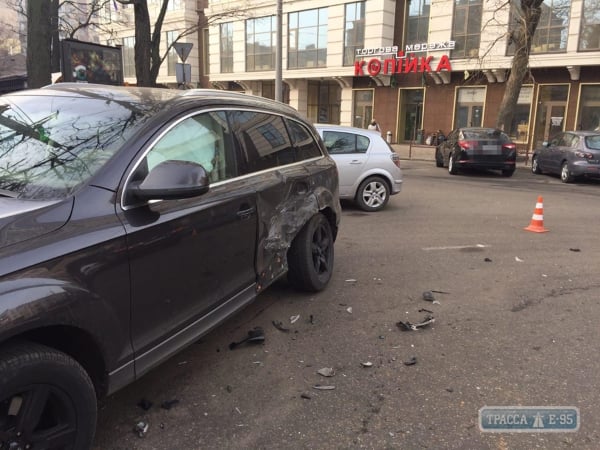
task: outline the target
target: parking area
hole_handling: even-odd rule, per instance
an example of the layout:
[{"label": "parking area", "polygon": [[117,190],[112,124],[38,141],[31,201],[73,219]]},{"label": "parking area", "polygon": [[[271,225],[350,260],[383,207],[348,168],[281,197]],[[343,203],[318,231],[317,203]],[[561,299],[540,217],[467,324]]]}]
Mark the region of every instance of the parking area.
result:
[{"label": "parking area", "polygon": [[[429,161],[403,161],[404,188],[382,212],[370,214],[345,204],[337,245],[334,277],[326,290],[312,296],[295,292],[283,280],[262,294],[257,301],[203,339],[104,402],[100,410],[95,449],[234,448],[296,449],[301,448],[566,448],[591,449],[600,447],[598,394],[593,381],[600,367],[594,355],[600,350],[596,332],[600,314],[597,296],[597,259],[600,243],[593,237],[600,215],[596,207],[600,194],[598,183],[587,182],[565,185],[557,177],[536,177],[523,167],[510,180],[493,173],[453,177]],[[482,433],[478,426],[478,410],[485,405],[575,406],[581,411],[581,427],[576,433]],[[539,196],[543,198],[543,220],[548,233],[532,233],[523,229],[529,225]],[[265,342],[228,348],[257,327],[264,329]],[[435,322],[416,330],[404,331],[399,322],[417,324],[432,316]],[[132,430],[139,424],[149,425],[142,438]],[[435,301],[422,298],[429,291]]]}]

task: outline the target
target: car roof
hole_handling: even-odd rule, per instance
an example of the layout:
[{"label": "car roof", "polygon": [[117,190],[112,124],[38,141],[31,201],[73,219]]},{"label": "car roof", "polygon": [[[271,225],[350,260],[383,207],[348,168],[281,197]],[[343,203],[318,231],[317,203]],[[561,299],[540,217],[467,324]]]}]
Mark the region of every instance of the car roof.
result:
[{"label": "car roof", "polygon": [[115,101],[122,101],[137,104],[155,103],[164,104],[175,102],[180,103],[191,101],[200,104],[212,104],[261,107],[277,112],[289,114],[301,118],[297,110],[284,103],[262,97],[237,92],[214,89],[195,89],[183,90],[154,87],[119,86],[85,83],[56,83],[37,90],[28,90],[15,92],[9,95],[67,95],[86,97],[104,98]]},{"label": "car roof", "polygon": [[356,133],[360,134],[371,135],[381,137],[381,132],[374,130],[370,130],[357,127],[346,126],[334,124],[316,123],[314,125],[317,130],[321,129],[322,130],[326,129],[328,130],[335,131]]}]

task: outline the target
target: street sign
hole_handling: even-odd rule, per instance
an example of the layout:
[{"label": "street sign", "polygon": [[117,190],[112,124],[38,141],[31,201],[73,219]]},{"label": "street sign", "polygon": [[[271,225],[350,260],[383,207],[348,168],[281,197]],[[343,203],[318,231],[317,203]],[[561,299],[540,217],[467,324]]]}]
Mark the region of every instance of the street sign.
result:
[{"label": "street sign", "polygon": [[185,84],[191,82],[191,64],[176,63],[175,67],[176,71],[176,80],[178,84]]},{"label": "street sign", "polygon": [[193,45],[192,43],[185,43],[177,42],[173,44],[173,47],[179,56],[183,63],[184,62],[185,62],[191,51],[191,49]]}]

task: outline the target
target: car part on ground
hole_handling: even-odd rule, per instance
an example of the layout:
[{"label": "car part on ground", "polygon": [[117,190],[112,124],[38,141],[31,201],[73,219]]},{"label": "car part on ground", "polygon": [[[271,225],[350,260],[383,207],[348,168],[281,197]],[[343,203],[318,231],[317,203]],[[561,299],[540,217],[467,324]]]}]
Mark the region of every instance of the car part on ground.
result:
[{"label": "car part on ground", "polygon": [[317,130],[321,136],[330,155],[336,162],[338,168],[340,184],[340,198],[351,201],[364,211],[373,212],[383,209],[387,204],[391,195],[395,195],[401,191],[402,183],[402,172],[400,166],[400,157],[381,136],[379,132],[352,127],[324,124],[314,124]]}]

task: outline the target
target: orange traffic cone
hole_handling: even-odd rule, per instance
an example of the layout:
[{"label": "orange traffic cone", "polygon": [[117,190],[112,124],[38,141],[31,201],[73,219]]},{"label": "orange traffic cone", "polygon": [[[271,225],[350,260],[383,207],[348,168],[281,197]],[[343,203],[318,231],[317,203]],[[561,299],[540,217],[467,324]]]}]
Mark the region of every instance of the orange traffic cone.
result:
[{"label": "orange traffic cone", "polygon": [[531,221],[529,226],[524,228],[525,230],[540,233],[550,231],[544,227],[543,222],[543,200],[541,196],[538,196],[537,202],[534,211]]}]

